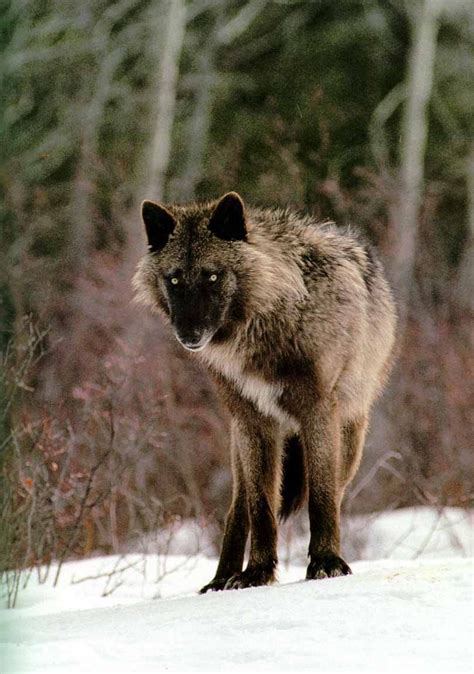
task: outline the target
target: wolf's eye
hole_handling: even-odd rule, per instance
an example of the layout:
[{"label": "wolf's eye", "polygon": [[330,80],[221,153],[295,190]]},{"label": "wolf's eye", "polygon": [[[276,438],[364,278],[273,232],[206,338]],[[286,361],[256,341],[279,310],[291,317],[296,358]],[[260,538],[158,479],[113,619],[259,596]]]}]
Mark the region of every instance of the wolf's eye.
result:
[{"label": "wolf's eye", "polygon": [[217,281],[217,274],[214,273],[210,275],[209,280],[210,282],[215,283],[213,282]]},{"label": "wolf's eye", "polygon": [[177,277],[172,277],[170,280],[171,284],[176,285],[180,282],[179,281]]}]

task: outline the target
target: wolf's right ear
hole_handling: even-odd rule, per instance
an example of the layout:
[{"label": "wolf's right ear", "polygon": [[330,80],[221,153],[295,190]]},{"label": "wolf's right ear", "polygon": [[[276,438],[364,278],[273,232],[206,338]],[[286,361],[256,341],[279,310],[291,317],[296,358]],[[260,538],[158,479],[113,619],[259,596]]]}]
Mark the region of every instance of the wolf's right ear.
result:
[{"label": "wolf's right ear", "polygon": [[229,192],[222,197],[217,204],[213,212],[209,221],[209,228],[211,232],[221,239],[228,241],[245,241],[247,236],[244,206],[242,199],[236,192]]},{"label": "wolf's right ear", "polygon": [[176,222],[172,214],[164,207],[151,201],[145,200],[142,204],[142,217],[145,227],[148,240],[148,247],[151,252],[158,252],[162,250],[166,244],[176,225]]}]

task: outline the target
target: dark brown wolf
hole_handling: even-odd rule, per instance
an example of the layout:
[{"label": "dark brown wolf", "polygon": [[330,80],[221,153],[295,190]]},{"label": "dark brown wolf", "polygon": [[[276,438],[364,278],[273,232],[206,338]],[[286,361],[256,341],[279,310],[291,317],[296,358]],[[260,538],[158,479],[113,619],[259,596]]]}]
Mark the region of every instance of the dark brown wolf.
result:
[{"label": "dark brown wolf", "polygon": [[[392,296],[374,251],[354,234],[287,210],[246,208],[238,194],[230,192],[214,203],[162,206],[146,200],[141,207],[150,250],[139,265],[134,281],[138,299],[167,317],[179,342],[207,365],[224,396],[232,416],[231,437],[233,496],[227,519],[221,555],[215,578],[200,591],[229,589],[268,584],[274,580],[277,561],[277,516],[286,517],[308,500],[310,528],[308,579],[346,575],[352,571],[340,555],[340,506],[344,491],[356,472],[361,457],[370,408],[389,372],[396,319]],[[248,566],[242,571],[246,542],[250,530],[251,538]]]}]

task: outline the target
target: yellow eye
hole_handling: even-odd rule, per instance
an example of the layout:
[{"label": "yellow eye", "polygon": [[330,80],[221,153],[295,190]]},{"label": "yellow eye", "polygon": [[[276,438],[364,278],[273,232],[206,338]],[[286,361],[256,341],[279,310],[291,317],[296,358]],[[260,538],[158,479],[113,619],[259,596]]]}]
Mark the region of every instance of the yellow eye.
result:
[{"label": "yellow eye", "polygon": [[217,275],[215,274],[211,274],[209,278],[210,283],[211,282],[215,282],[217,279]]},{"label": "yellow eye", "polygon": [[173,285],[177,285],[179,282],[178,278],[177,277],[173,277],[171,278],[171,282]]}]

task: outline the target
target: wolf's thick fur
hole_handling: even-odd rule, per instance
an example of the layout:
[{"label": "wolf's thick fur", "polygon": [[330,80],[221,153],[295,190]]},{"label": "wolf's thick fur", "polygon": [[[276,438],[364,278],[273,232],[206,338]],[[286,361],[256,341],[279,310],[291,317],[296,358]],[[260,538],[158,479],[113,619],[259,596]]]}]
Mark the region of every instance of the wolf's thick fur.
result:
[{"label": "wolf's thick fur", "polygon": [[[372,249],[352,233],[287,210],[245,208],[238,194],[229,193],[216,202],[165,207],[144,201],[143,211],[150,251],[140,263],[134,281],[138,299],[168,317],[179,341],[209,367],[232,413],[231,444],[233,474],[233,497],[227,520],[221,556],[215,577],[202,591],[262,585],[273,582],[277,560],[277,514],[286,517],[308,499],[310,524],[309,562],[307,579],[350,574],[350,568],[340,556],[339,510],[344,490],[355,474],[360,461],[371,405],[383,386],[390,367],[396,321],[394,303],[380,265]],[[248,565],[242,572],[245,545],[250,529],[251,541]]]}]

